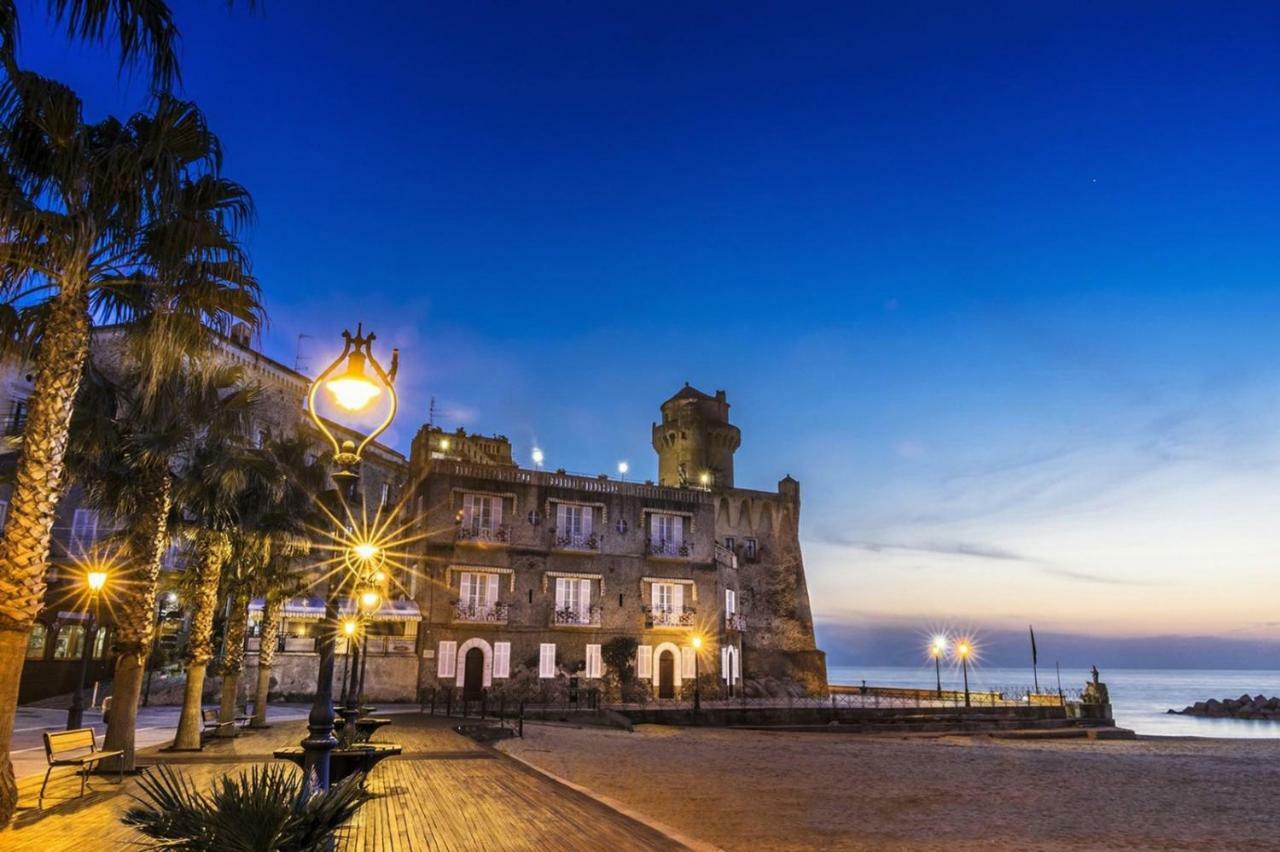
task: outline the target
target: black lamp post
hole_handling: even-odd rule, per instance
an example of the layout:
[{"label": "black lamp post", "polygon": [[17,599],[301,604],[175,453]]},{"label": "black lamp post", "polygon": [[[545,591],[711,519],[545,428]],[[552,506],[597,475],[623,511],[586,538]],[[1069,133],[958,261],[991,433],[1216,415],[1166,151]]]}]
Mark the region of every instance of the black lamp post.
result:
[{"label": "black lamp post", "polygon": [[[344,348],[337,358],[312,381],[307,400],[308,411],[316,427],[333,447],[334,479],[349,504],[357,499],[361,453],[394,419],[398,405],[393,383],[398,367],[398,350],[393,350],[390,370],[385,372],[370,350],[375,334],[362,335],[362,328],[358,326],[357,333],[343,332]],[[329,789],[330,752],[339,744],[333,735],[334,711],[333,702],[334,648],[338,629],[338,595],[341,584],[330,580],[325,598],[325,615],[319,639],[319,662],[315,697],[308,719],[308,735],[301,743],[304,753],[303,767],[311,789]],[[340,441],[316,410],[316,396],[323,385],[340,408],[353,413],[364,409],[385,390],[388,396],[388,411],[382,422],[358,443],[349,439]],[[372,379],[365,372],[371,366],[376,378]],[[348,719],[347,724],[353,727],[353,720]]]},{"label": "black lamp post", "polygon": [[963,641],[958,644],[956,653],[961,658],[964,681],[964,699],[966,708],[971,707],[970,694],[967,673],[967,662],[972,652],[972,648],[968,642]]},{"label": "black lamp post", "polygon": [[85,619],[83,623],[84,641],[80,667],[67,718],[67,731],[83,727],[84,693],[90,660],[92,659],[96,635],[95,615],[98,596],[106,584],[107,572],[100,569],[91,569],[86,572],[85,579],[89,596],[85,608]]},{"label": "black lamp post", "polygon": [[700,650],[702,646],[702,637],[699,635],[694,635],[691,640],[691,644],[694,652],[695,673],[694,696],[693,712],[696,718],[700,712],[700,676],[699,664]]}]

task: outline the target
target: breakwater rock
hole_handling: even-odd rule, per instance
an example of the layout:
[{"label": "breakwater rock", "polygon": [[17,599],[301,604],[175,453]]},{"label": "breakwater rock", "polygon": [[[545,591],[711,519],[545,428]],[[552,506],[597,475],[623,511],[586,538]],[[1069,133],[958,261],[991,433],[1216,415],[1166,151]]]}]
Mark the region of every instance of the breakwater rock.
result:
[{"label": "breakwater rock", "polygon": [[1261,694],[1251,697],[1245,694],[1237,698],[1229,698],[1222,700],[1212,699],[1202,702],[1198,702],[1181,710],[1169,709],[1168,714],[1174,714],[1221,718],[1255,719],[1280,721],[1280,697],[1267,697]]}]

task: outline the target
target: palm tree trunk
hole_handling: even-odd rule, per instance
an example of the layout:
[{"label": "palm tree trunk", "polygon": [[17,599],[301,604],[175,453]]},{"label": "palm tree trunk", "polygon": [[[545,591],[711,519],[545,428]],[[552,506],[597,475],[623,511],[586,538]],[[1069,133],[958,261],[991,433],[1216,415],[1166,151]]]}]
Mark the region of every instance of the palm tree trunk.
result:
[{"label": "palm tree trunk", "polygon": [[197,535],[196,550],[197,578],[194,608],[188,642],[184,699],[175,740],[172,747],[176,750],[199,750],[201,743],[203,690],[207,666],[213,655],[213,624],[217,606],[218,589],[221,569],[228,556],[229,544],[226,533],[205,529]]},{"label": "palm tree trunk", "polygon": [[264,609],[259,648],[257,679],[257,687],[254,702],[254,712],[250,727],[267,727],[267,709],[271,674],[278,638],[279,621],[283,613],[285,597],[277,592],[268,591],[264,603]]},{"label": "palm tree trunk", "polygon": [[118,585],[114,647],[117,654],[112,691],[112,707],[103,745],[104,750],[119,750],[125,752],[120,759],[104,761],[103,768],[135,770],[135,735],[140,696],[148,657],[154,642],[157,587],[163,559],[169,543],[168,520],[172,496],[172,479],[166,469],[156,471],[152,477],[153,485],[145,491],[149,505],[141,507],[139,527],[129,541],[130,568],[125,582]]},{"label": "palm tree trunk", "polygon": [[[240,680],[243,670],[249,598],[246,590],[240,589],[233,593],[231,610],[226,623],[224,640],[223,663],[221,669],[222,680],[219,721],[234,723],[237,715]],[[234,724],[219,730],[223,736],[236,736]]]},{"label": "palm tree trunk", "polygon": [[51,302],[37,363],[34,387],[4,533],[0,543],[0,826],[9,822],[17,804],[17,790],[9,755],[28,632],[43,604],[49,550],[56,505],[62,493],[65,451],[74,404],[88,351],[89,323],[87,294],[82,286],[67,286],[78,278],[64,279],[64,288]]}]

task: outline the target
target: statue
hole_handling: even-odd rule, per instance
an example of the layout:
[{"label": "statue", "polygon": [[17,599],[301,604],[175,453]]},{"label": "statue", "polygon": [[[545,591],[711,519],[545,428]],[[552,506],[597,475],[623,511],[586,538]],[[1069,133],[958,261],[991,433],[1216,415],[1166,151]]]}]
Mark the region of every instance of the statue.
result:
[{"label": "statue", "polygon": [[1082,703],[1089,705],[1110,705],[1108,687],[1100,682],[1098,669],[1095,664],[1091,669],[1092,680],[1087,683],[1082,695]]}]

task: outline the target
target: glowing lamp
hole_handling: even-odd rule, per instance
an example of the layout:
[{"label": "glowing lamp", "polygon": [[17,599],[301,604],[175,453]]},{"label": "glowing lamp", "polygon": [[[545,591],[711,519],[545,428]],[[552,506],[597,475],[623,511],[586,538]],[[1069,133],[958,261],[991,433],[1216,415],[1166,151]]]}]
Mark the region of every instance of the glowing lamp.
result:
[{"label": "glowing lamp", "polygon": [[706,486],[710,484],[711,480],[711,476],[709,472],[704,472],[700,474],[699,479],[701,485]]},{"label": "glowing lamp", "polygon": [[89,570],[86,575],[86,582],[90,591],[96,593],[101,591],[104,587],[107,581],[108,575],[106,571],[100,570]]},{"label": "glowing lamp", "polygon": [[972,652],[972,647],[967,641],[961,641],[956,648],[956,653],[962,660],[968,658]]},{"label": "glowing lamp", "polygon": [[339,406],[349,411],[359,411],[382,392],[380,387],[365,375],[365,356],[362,352],[354,351],[349,354],[346,369],[343,373],[325,383],[327,389]]},{"label": "glowing lamp", "polygon": [[531,455],[533,463],[537,466],[542,466],[544,459],[544,452],[539,448],[534,447]]},{"label": "glowing lamp", "polygon": [[344,621],[342,626],[345,634],[349,637],[354,635],[358,629],[358,625],[356,621],[349,619]]},{"label": "glowing lamp", "polygon": [[617,467],[619,474],[624,475],[629,471],[629,466],[627,462],[624,461],[619,463]]},{"label": "glowing lamp", "polygon": [[381,596],[377,590],[371,589],[365,589],[358,594],[358,603],[361,610],[367,613],[377,610],[381,604]]},{"label": "glowing lamp", "polygon": [[362,561],[371,561],[379,555],[380,549],[377,545],[371,542],[360,542],[353,547],[354,554]]},{"label": "glowing lamp", "polygon": [[947,646],[947,640],[945,636],[939,635],[933,638],[931,645],[930,652],[935,658],[940,657],[945,653]]},{"label": "glowing lamp", "polygon": [[701,635],[694,635],[691,639],[691,643],[692,647],[696,650],[700,649],[703,641]]}]

